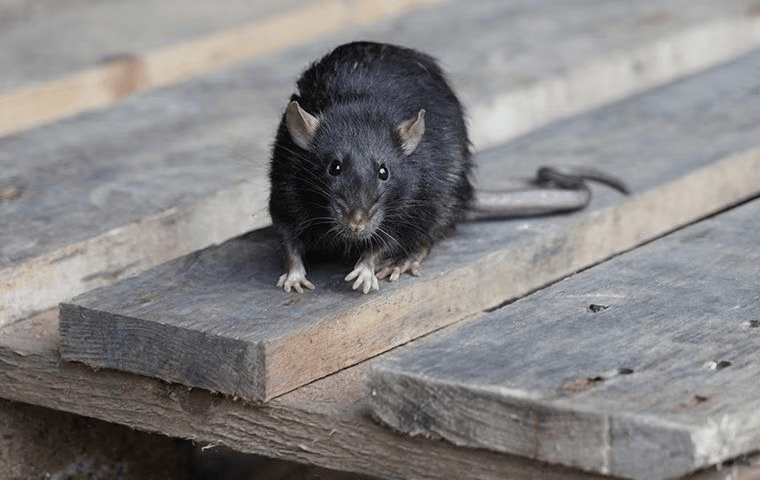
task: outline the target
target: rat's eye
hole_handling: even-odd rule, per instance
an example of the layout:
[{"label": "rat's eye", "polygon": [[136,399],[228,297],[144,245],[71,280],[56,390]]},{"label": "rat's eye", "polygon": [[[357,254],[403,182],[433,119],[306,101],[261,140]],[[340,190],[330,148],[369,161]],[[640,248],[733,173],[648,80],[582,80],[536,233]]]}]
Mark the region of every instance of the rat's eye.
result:
[{"label": "rat's eye", "polygon": [[389,172],[385,164],[381,164],[379,169],[378,172],[378,176],[380,180],[385,181],[387,180],[389,176]]},{"label": "rat's eye", "polygon": [[336,176],[340,175],[342,170],[342,166],[340,161],[338,160],[333,160],[330,164],[328,170],[331,175]]}]

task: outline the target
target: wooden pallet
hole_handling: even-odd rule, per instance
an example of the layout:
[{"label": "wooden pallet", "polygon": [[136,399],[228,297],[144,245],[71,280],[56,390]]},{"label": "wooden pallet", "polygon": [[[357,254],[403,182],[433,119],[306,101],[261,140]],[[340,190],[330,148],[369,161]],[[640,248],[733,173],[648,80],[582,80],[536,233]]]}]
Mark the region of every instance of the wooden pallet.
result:
[{"label": "wooden pallet", "polygon": [[[273,286],[283,267],[272,232],[266,229],[191,254],[110,287],[95,290],[61,305],[61,350],[63,358],[99,367],[120,369],[237,396],[252,401],[264,401],[472,315],[494,307],[760,193],[760,99],[753,91],[754,74],[760,69],[760,53],[753,53],[726,67],[543,130],[510,145],[482,153],[482,168],[491,180],[518,172],[526,175],[548,158],[564,164],[592,165],[625,177],[635,193],[631,199],[603,190],[589,210],[562,217],[467,224],[433,251],[420,278],[406,278],[367,296],[353,291],[344,280],[347,266],[330,263],[310,269],[318,291],[302,295],[287,294]],[[508,174],[503,159],[512,160]]]},{"label": "wooden pallet", "polygon": [[[609,109],[556,125],[503,147],[496,144],[557,119],[603,105],[737,57],[760,44],[760,20],[751,1],[694,1],[685,9],[679,2],[643,1],[633,11],[627,2],[559,2],[548,8],[491,0],[452,2],[381,2],[394,8],[371,16],[381,21],[321,32],[319,40],[266,54],[252,52],[184,73],[180,83],[153,90],[158,84],[126,74],[129,85],[107,88],[137,95],[123,97],[108,90],[102,107],[48,125],[43,122],[89,108],[89,103],[54,117],[37,117],[0,140],[0,216],[0,256],[0,396],[99,418],[140,429],[336,468],[395,478],[610,478],[512,455],[397,434],[373,421],[361,379],[384,354],[272,398],[314,377],[325,374],[428,331],[517,296],[752,194],[757,184],[757,145],[749,139],[755,125],[752,100],[732,94],[730,79],[703,90],[686,81],[705,101],[689,104],[690,94],[674,105],[655,92],[646,107],[626,101],[626,116],[609,115]],[[304,299],[346,298],[347,347],[342,352],[328,330],[322,338],[338,357],[304,368],[303,357],[288,367],[288,348],[300,349],[309,324],[289,317],[278,336],[258,343],[284,360],[248,398],[271,399],[265,406],[139,375],[61,361],[56,313],[34,314],[93,288],[110,285],[170,259],[232,239],[195,255],[201,273],[215,255],[233,262],[241,244],[261,254],[267,232],[233,238],[267,223],[265,171],[272,131],[298,71],[339,42],[361,37],[411,45],[440,56],[467,106],[481,164],[481,186],[500,186],[532,176],[537,162],[588,163],[629,176],[638,194],[626,200],[600,187],[591,211],[567,217],[464,226],[425,262],[421,279],[406,278],[373,297],[356,297],[331,276],[335,266],[325,265],[316,277],[320,290]],[[295,0],[214,20],[199,10],[185,12],[193,28],[166,36],[170,43],[152,42],[147,35],[106,66],[93,66],[98,58],[111,57],[122,31],[111,28],[114,43],[91,42],[92,50],[69,70],[59,67],[21,75],[18,84],[49,95],[45,82],[65,84],[67,76],[103,80],[104,72],[134,73],[161,52],[183,51],[198,38],[235,38],[232,34],[313,7]],[[446,287],[461,296],[462,279],[475,272],[493,276],[482,292],[471,283],[468,304],[429,319]],[[420,300],[413,308],[418,323],[399,328],[402,316],[388,302],[412,299]],[[243,273],[267,289],[265,274],[280,273],[270,257]],[[90,6],[84,2],[65,18],[71,31],[86,31]],[[311,306],[275,290],[278,310],[306,314]],[[386,334],[370,328],[377,319],[367,314],[373,307],[392,314]],[[691,119],[681,127],[663,112],[691,108]],[[697,131],[675,155],[663,142]],[[62,32],[50,15],[28,31]],[[157,298],[141,297],[159,311],[173,301],[163,290]],[[655,169],[635,171],[641,152],[649,152]],[[480,245],[490,232],[506,242],[493,248]],[[443,43],[440,32],[478,32]],[[712,194],[683,203],[695,185]],[[322,312],[317,323],[328,328],[341,321]],[[63,40],[43,43],[64,52],[75,51]],[[228,336],[205,336],[228,346],[241,339]],[[208,364],[192,368],[207,383]],[[724,478],[714,469],[693,478]],[[306,347],[307,359],[319,358],[318,349]],[[589,139],[599,140],[594,151],[583,151]],[[233,274],[230,285],[249,291]],[[2,28],[2,35],[18,35],[20,30]],[[561,256],[563,245],[578,256]],[[367,322],[350,322],[354,312]],[[611,125],[615,117],[632,125]],[[735,472],[752,473],[752,469],[737,466]],[[503,258],[525,260],[512,266]],[[156,269],[171,273],[172,263]],[[708,123],[696,121],[708,111]],[[721,99],[730,112],[718,109]],[[224,63],[226,70],[209,72]]]}]

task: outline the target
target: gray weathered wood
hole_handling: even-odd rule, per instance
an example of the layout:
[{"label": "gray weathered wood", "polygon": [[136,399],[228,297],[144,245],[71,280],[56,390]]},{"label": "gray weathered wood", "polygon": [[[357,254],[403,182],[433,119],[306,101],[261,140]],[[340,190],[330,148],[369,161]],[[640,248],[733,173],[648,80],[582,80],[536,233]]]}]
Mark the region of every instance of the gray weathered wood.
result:
[{"label": "gray weathered wood", "polygon": [[[510,176],[527,176],[549,157],[556,163],[591,165],[624,177],[636,193],[630,199],[600,187],[590,209],[566,216],[464,224],[456,235],[437,246],[424,264],[421,278],[407,277],[382,287],[380,293],[364,296],[352,291],[343,279],[350,266],[329,264],[311,266],[310,275],[318,290],[304,295],[285,294],[273,286],[282,268],[271,233],[264,229],[187,256],[110,287],[93,291],[61,305],[61,350],[64,358],[97,366],[121,369],[256,400],[266,400],[466,317],[515,298],[760,192],[760,97],[756,93],[760,51],[730,65],[674,85],[552,127],[481,155],[483,176],[493,183]],[[502,165],[503,158],[512,162],[508,172]]]},{"label": "gray weathered wood", "polygon": [[365,365],[356,366],[278,398],[262,407],[239,400],[146,377],[112,370],[94,370],[82,365],[61,361],[58,351],[56,315],[40,316],[0,328],[0,396],[7,398],[97,418],[143,430],[215,445],[227,446],[239,451],[255,453],[341,470],[370,474],[386,479],[437,480],[444,478],[474,478],[488,480],[612,480],[606,477],[558,466],[550,466],[523,458],[492,452],[457,448],[449,443],[399,435],[372,420],[368,413],[361,380]]},{"label": "gray weathered wood", "polygon": [[628,478],[653,480],[668,478],[760,449],[760,251],[757,240],[760,233],[760,200],[756,200],[624,254],[487,315],[427,339],[374,365],[366,380],[372,413],[393,427],[405,433],[440,436],[462,446],[484,448]]},{"label": "gray weathered wood", "polygon": [[[750,0],[680,2],[651,0],[639,2],[634,10],[627,1],[558,1],[550,6],[488,0],[452,1],[368,26],[351,28],[307,45],[243,63],[237,67],[176,86],[134,97],[115,105],[0,140],[0,324],[6,324],[55,305],[85,291],[122,279],[169,259],[268,224],[265,206],[267,193],[266,164],[275,126],[298,71],[339,42],[362,38],[407,44],[439,56],[469,109],[473,139],[481,149],[552,120],[671,80],[727,59],[759,43],[758,16],[747,16]],[[76,32],[87,29],[73,19],[102,14],[100,7],[77,14],[34,18],[32,30],[60,30],[68,19]],[[186,27],[197,35],[228,25],[229,18],[198,21],[199,10],[192,10],[195,19]],[[16,37],[0,44],[12,58],[25,33],[15,27],[0,34]],[[85,64],[102,53],[97,45],[110,48],[110,40],[81,50]],[[151,45],[152,32],[131,46],[139,60]],[[43,38],[44,48],[74,50],[68,40],[52,43]],[[182,32],[175,32],[167,38],[189,42]],[[149,28],[151,24],[134,21],[129,28]],[[468,33],[441,38],[440,31]],[[517,173],[532,174],[532,166]],[[116,28],[114,38],[124,34]],[[80,64],[67,57],[73,67]]]},{"label": "gray weathered wood", "polygon": [[[223,1],[216,7],[178,0],[155,2],[141,0],[128,8],[116,2],[47,3],[17,2],[3,7],[0,17],[0,63],[5,66],[0,77],[0,109],[12,114],[0,118],[0,135],[110,103],[135,90],[164,85],[245,59],[256,54],[325,36],[343,29],[420,8],[425,11],[410,22],[395,22],[390,33],[387,26],[364,28],[344,36],[351,38],[379,35],[431,46],[431,35],[427,28],[441,9],[427,9],[443,0],[408,0],[396,2],[328,0],[313,2],[299,0],[270,3]],[[487,66],[494,75],[487,89],[494,93],[488,105],[478,106],[496,116],[501,121],[481,123],[484,138],[502,137],[508,131],[512,134],[546,118],[547,113],[572,110],[585,102],[605,102],[618,95],[675,77],[732,57],[760,43],[756,14],[751,0],[692,0],[687,8],[675,1],[640,0],[633,9],[625,0],[585,2],[558,2],[534,6],[520,1],[500,2],[492,0],[442,6],[453,21],[448,25],[467,33],[468,54],[460,70],[466,76]],[[131,80],[111,89],[111,73],[103,60],[127,54],[135,61],[115,68]],[[515,39],[504,49],[480,31],[495,29]],[[526,88],[504,92],[505,73]],[[436,37],[437,51],[452,48]],[[322,22],[313,22],[314,14],[322,14]],[[477,19],[477,27],[472,29],[471,20]],[[300,35],[288,35],[294,28]]]},{"label": "gray weathered wood", "polygon": [[0,62],[6,67],[0,75],[0,92],[8,92],[36,87],[93,67],[107,58],[120,54],[134,54],[141,57],[145,52],[168,45],[192,40],[294,10],[307,4],[304,0],[285,0],[281,2],[241,2],[233,0],[222,0],[215,5],[177,0],[162,1],[138,0],[128,5],[113,1],[47,2],[41,3],[24,0],[3,3],[0,7]]},{"label": "gray weathered wood", "polygon": [[170,85],[259,56],[327,36],[350,26],[361,25],[400,14],[442,0],[398,0],[390,3],[377,0],[335,0],[278,2],[270,5],[257,2],[219,2],[215,15],[208,15],[212,7],[171,0],[167,2],[137,2],[129,10],[114,2],[85,5],[81,8],[61,8],[53,15],[39,14],[32,20],[14,22],[0,16],[0,24],[12,23],[1,30],[11,34],[0,36],[9,49],[0,52],[0,60],[11,56],[5,70],[23,77],[73,70],[73,73],[39,85],[34,85],[34,78],[28,79],[32,84],[0,96],[0,137],[110,104],[137,91]]},{"label": "gray weathered wood", "polygon": [[[485,480],[613,480],[611,476],[595,474],[487,450],[458,447],[449,442],[398,434],[372,420],[361,380],[373,363],[383,361],[384,355],[319,380],[273,400],[265,406],[256,406],[239,400],[146,377],[107,369],[94,370],[80,364],[62,361],[59,354],[57,314],[52,312],[0,328],[0,396],[11,399],[96,418],[142,430],[214,445],[230,446],[238,451],[256,453],[341,470],[366,473],[389,479],[438,480],[445,478],[474,478]],[[757,470],[740,461],[732,466],[722,466],[688,476],[687,480],[750,480]]]}]

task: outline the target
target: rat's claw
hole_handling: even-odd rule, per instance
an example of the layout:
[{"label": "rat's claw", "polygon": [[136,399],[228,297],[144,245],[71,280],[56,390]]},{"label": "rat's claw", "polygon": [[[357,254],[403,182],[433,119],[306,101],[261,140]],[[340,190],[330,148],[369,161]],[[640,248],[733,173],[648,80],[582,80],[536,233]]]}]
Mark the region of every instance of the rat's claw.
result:
[{"label": "rat's claw", "polygon": [[361,288],[362,292],[366,294],[371,290],[379,290],[379,285],[378,280],[374,273],[373,269],[368,267],[365,263],[360,262],[356,266],[354,270],[348,274],[345,278],[346,281],[351,281],[355,279],[352,288],[356,290]]},{"label": "rat's claw", "polygon": [[381,267],[377,274],[377,278],[383,279],[387,277],[389,281],[393,281],[393,280],[397,279],[401,272],[399,267],[392,265],[386,265]]},{"label": "rat's claw", "polygon": [[419,276],[420,265],[420,261],[408,258],[403,260],[399,260],[391,264],[383,266],[377,274],[378,278],[382,279],[387,277],[390,282],[394,281],[398,279],[400,275],[407,272],[414,276]]},{"label": "rat's claw", "polygon": [[305,272],[297,271],[290,271],[280,277],[277,283],[277,287],[283,288],[285,292],[290,292],[292,287],[299,294],[303,293],[303,287],[314,291],[315,287],[310,281],[308,281],[305,276]]}]

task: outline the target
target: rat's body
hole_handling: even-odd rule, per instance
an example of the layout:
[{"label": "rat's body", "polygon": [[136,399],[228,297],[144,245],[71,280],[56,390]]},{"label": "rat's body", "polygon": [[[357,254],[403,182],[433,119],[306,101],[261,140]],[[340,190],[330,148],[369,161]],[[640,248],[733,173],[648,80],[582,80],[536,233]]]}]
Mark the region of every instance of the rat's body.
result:
[{"label": "rat's body", "polygon": [[357,262],[346,278],[365,293],[378,287],[378,277],[394,280],[407,271],[415,275],[430,246],[452,231],[456,223],[466,217],[532,215],[570,211],[585,207],[592,196],[582,179],[598,180],[625,192],[626,186],[614,178],[587,167],[565,173],[546,167],[539,169],[539,181],[563,187],[475,195],[470,179],[473,163],[462,107],[434,58],[406,48],[375,43],[359,42],[342,45],[307,69],[297,82],[298,92],[293,95],[280,124],[274,145],[270,173],[271,188],[269,210],[283,249],[287,270],[277,284],[286,291],[315,287],[307,280],[303,258],[309,252]]},{"label": "rat's body", "polygon": [[377,278],[388,276],[393,280],[406,270],[416,274],[418,266],[432,244],[450,232],[463,216],[474,194],[470,179],[472,161],[462,107],[434,59],[412,50],[394,46],[361,42],[341,46],[310,67],[297,81],[298,93],[294,94],[277,132],[270,172],[271,190],[269,209],[283,248],[288,271],[277,284],[287,291],[314,287],[305,277],[304,255],[311,250],[339,258],[357,258],[355,269],[346,277],[365,292],[378,288]]}]

